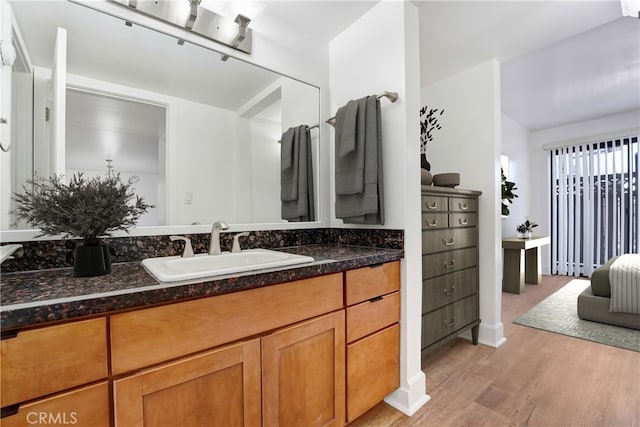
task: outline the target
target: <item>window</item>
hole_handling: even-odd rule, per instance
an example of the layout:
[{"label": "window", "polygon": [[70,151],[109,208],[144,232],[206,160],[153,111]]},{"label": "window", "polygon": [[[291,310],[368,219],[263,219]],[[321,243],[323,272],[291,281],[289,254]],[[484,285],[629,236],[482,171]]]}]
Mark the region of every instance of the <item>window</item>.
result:
[{"label": "window", "polygon": [[580,275],[590,276],[593,270],[613,256],[622,254],[640,252],[640,223],[638,189],[640,175],[638,136],[554,149],[551,153],[551,176],[552,272],[557,274]]}]

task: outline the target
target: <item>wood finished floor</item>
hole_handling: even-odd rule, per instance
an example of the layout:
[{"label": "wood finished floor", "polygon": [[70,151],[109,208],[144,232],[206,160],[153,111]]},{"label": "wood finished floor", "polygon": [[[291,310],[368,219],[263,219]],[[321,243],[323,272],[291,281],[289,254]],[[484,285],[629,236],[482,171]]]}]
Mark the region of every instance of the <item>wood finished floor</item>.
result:
[{"label": "wood finished floor", "polygon": [[640,353],[513,324],[513,320],[572,279],[559,276],[544,276],[540,285],[528,285],[521,295],[502,293],[502,320],[507,341],[498,349],[482,345],[473,346],[469,341],[457,339],[428,355],[421,363],[427,378],[426,392],[432,399],[410,418],[383,402],[352,423],[351,427],[466,426],[527,426],[566,427],[570,426],[619,427],[640,426]]}]

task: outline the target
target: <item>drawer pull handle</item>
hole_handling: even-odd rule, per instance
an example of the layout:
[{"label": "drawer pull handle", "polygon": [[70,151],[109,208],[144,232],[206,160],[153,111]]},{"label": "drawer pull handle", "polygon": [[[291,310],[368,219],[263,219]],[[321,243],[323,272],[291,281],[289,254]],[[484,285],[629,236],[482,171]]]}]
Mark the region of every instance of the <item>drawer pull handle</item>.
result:
[{"label": "drawer pull handle", "polygon": [[451,289],[449,290],[448,291],[446,287],[443,289],[445,296],[450,296],[454,294],[455,292],[455,285],[452,285]]},{"label": "drawer pull handle", "polygon": [[450,246],[454,245],[454,239],[453,237],[449,240],[448,240],[445,238],[443,238],[443,244],[446,246]]},{"label": "drawer pull handle", "polygon": [[427,224],[429,227],[433,227],[437,226],[438,221],[437,218],[432,221],[431,220],[427,220]]},{"label": "drawer pull handle", "polygon": [[467,225],[469,223],[468,218],[463,218],[465,219],[459,218],[458,221],[460,225]]},{"label": "drawer pull handle", "polygon": [[450,264],[445,263],[447,262],[443,262],[443,265],[445,269],[449,269],[453,268],[455,263],[455,259],[452,259],[450,263]]},{"label": "drawer pull handle", "polygon": [[369,298],[369,302],[373,303],[384,300],[382,296],[378,296],[370,299]]},{"label": "drawer pull handle", "polygon": [[455,324],[455,317],[452,317],[451,320],[446,320],[445,318],[445,326],[448,328],[453,327]]},{"label": "drawer pull handle", "polygon": [[432,203],[431,203],[427,205],[427,208],[431,210],[434,210],[438,208],[438,204],[437,201]]},{"label": "drawer pull handle", "polygon": [[0,418],[3,418],[11,416],[17,414],[19,410],[20,404],[16,404],[12,405],[1,408],[0,413]]},{"label": "drawer pull handle", "polygon": [[459,202],[458,204],[459,208],[459,209],[464,210],[468,210],[468,204],[466,202],[463,204]]},{"label": "drawer pull handle", "polygon": [[378,264],[374,264],[367,266],[370,268],[378,268],[384,266],[384,263],[376,263]]},{"label": "drawer pull handle", "polygon": [[17,337],[19,332],[19,329],[14,329],[16,330],[2,331],[0,336],[0,340],[12,339]]}]

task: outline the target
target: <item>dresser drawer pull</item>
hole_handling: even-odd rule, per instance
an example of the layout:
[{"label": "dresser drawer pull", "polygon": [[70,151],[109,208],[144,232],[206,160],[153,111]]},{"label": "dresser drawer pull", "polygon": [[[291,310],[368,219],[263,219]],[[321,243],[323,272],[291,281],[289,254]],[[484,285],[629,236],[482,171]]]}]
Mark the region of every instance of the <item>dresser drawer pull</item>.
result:
[{"label": "dresser drawer pull", "polygon": [[19,332],[19,329],[14,329],[16,330],[2,331],[1,333],[0,340],[12,339],[17,337]]},{"label": "dresser drawer pull", "polygon": [[431,210],[434,210],[438,208],[438,202],[436,201],[427,205],[427,208]]},{"label": "dresser drawer pull", "polygon": [[437,226],[438,222],[437,218],[433,220],[434,221],[427,220],[427,224],[429,227],[433,227]]},{"label": "dresser drawer pull", "polygon": [[453,327],[455,324],[455,317],[452,317],[451,320],[446,320],[445,318],[445,326],[448,328]]},{"label": "dresser drawer pull", "polygon": [[373,303],[384,300],[382,296],[378,296],[370,299],[369,300],[370,303]]},{"label": "dresser drawer pull", "polygon": [[443,293],[447,296],[450,296],[454,294],[455,292],[455,285],[452,285],[450,290],[447,290],[446,286],[443,290],[445,292]]},{"label": "dresser drawer pull", "polygon": [[463,218],[465,219],[459,218],[458,221],[460,225],[467,225],[469,222],[468,218]]},{"label": "dresser drawer pull", "polygon": [[445,269],[449,269],[454,268],[455,260],[456,259],[452,259],[450,263],[450,264],[445,263],[447,262],[443,262],[443,265]]},{"label": "dresser drawer pull", "polygon": [[464,204],[460,202],[458,204],[459,209],[464,210],[468,210],[468,204],[465,202]]},{"label": "dresser drawer pull", "polygon": [[454,245],[454,239],[453,237],[449,240],[448,240],[445,238],[443,238],[443,244],[446,246],[450,246]]}]

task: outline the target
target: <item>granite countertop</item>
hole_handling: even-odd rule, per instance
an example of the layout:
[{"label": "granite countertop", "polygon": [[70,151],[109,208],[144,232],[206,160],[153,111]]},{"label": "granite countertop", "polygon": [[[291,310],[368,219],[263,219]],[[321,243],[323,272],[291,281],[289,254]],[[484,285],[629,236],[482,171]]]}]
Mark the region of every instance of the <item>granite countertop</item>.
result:
[{"label": "granite countertop", "polygon": [[284,251],[313,257],[316,262],[288,268],[278,268],[221,276],[213,280],[204,279],[169,283],[160,283],[148,273],[139,262],[116,263],[112,265],[112,273],[104,276],[85,278],[73,278],[73,268],[67,268],[3,274],[1,278],[0,295],[0,324],[3,331],[46,323],[98,315],[126,309],[138,308],[170,302],[210,296],[327,274],[401,259],[404,252],[400,250],[331,244],[293,247],[278,249]]}]

